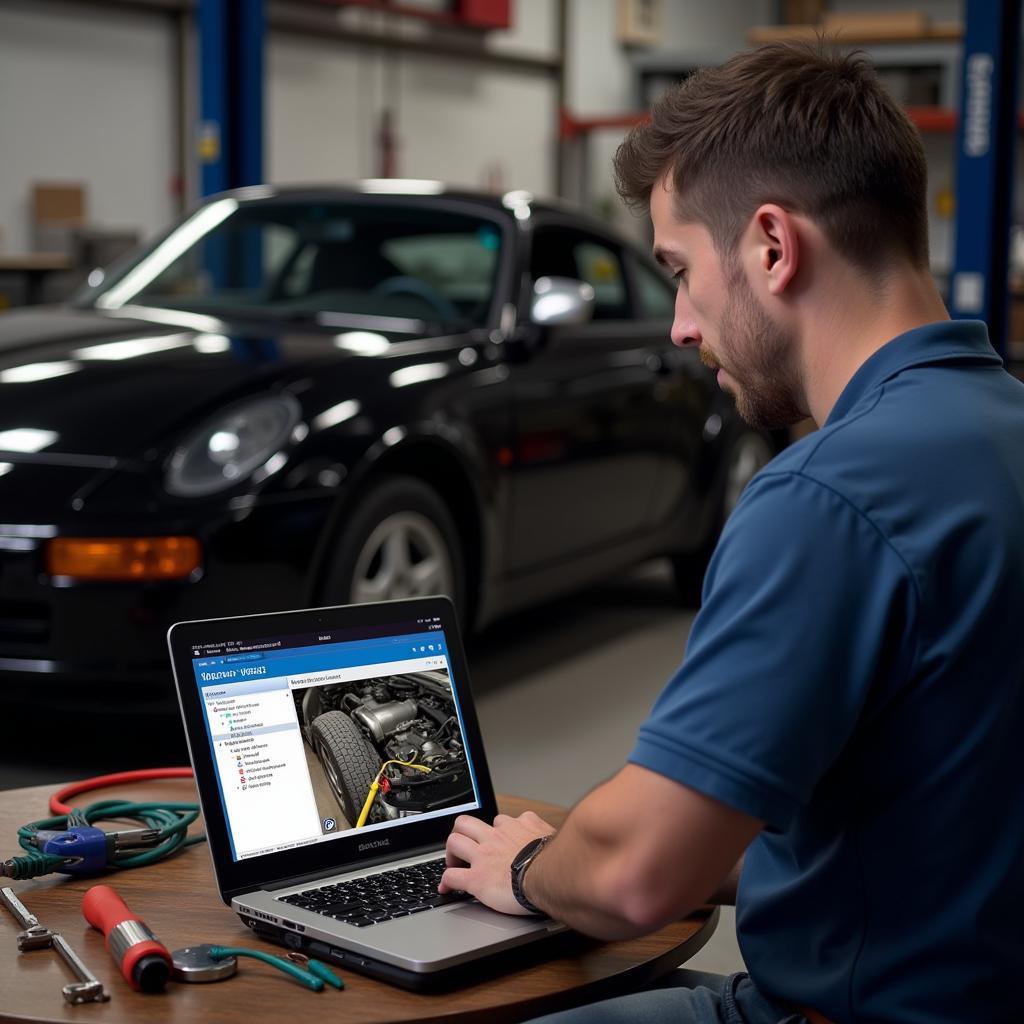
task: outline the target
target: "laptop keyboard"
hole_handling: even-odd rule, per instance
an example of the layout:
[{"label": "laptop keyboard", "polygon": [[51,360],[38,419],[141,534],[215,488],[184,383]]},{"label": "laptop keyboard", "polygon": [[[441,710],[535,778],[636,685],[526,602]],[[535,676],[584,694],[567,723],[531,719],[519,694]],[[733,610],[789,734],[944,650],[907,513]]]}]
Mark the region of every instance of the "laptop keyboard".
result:
[{"label": "laptop keyboard", "polygon": [[280,898],[281,902],[330,917],[357,927],[364,927],[384,921],[414,914],[451,903],[471,899],[468,893],[458,892],[441,895],[436,890],[445,867],[444,858],[308,890]]}]

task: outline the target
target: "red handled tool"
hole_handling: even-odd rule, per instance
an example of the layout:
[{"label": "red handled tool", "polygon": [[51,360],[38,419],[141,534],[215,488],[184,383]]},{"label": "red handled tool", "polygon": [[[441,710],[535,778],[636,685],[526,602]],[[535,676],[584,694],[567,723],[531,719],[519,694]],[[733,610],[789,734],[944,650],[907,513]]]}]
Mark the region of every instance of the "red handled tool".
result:
[{"label": "red handled tool", "polygon": [[149,993],[162,992],[170,976],[172,964],[171,954],[156,938],[143,921],[131,912],[127,905],[110,886],[102,884],[91,887],[84,896],[82,906],[83,915],[90,925],[104,933],[106,947],[125,978],[135,990]]}]

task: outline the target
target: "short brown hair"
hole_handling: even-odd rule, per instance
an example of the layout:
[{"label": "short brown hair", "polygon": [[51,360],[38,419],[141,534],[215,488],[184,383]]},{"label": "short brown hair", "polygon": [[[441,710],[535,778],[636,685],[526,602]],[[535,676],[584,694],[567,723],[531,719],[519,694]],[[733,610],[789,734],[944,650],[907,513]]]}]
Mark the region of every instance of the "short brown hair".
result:
[{"label": "short brown hair", "polygon": [[756,207],[768,201],[815,219],[830,241],[850,262],[868,272],[877,271],[901,256],[921,268],[929,265],[925,158],[920,136],[900,106],[887,93],[863,54],[833,54],[820,39],[817,44],[769,44],[733,57],[720,67],[700,70],[673,88],[653,108],[650,121],[633,129],[617,151],[614,162],[618,192],[630,206],[646,207],[653,185],[668,172],[675,192],[675,211],[683,220],[704,223],[721,253],[731,254]]}]

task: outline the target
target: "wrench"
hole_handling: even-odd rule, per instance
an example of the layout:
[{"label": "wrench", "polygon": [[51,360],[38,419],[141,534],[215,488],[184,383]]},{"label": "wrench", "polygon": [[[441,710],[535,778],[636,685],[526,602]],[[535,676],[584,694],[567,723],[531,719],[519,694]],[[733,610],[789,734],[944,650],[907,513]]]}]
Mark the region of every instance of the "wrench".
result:
[{"label": "wrench", "polygon": [[0,899],[5,904],[24,930],[17,935],[17,943],[19,951],[27,951],[40,948],[48,948],[52,943],[53,933],[47,928],[41,925],[36,917],[27,910],[10,887],[0,888]]},{"label": "wrench", "polygon": [[104,990],[102,982],[93,975],[62,936],[41,925],[36,917],[29,912],[9,887],[0,888],[0,899],[8,908],[25,930],[17,935],[18,948],[21,952],[41,948],[54,948],[72,969],[80,981],[65,985],[62,990],[65,1000],[73,1005],[89,1002],[108,1001],[110,997]]},{"label": "wrench", "polygon": [[65,985],[62,990],[65,1000],[73,1005],[89,1002],[107,1002],[110,997],[104,990],[102,982],[94,976],[59,933],[53,933],[52,944],[78,977],[78,982]]}]

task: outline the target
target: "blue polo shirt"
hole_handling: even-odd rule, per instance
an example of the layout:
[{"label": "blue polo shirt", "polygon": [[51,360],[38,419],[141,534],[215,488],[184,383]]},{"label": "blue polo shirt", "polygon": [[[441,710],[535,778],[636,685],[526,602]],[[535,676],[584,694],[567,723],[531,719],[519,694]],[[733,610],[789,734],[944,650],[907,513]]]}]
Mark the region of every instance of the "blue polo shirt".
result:
[{"label": "blue polo shirt", "polygon": [[921,327],[897,337],[872,356],[848,383],[824,427],[781,453],[747,488],[724,532],[705,579],[703,607],[694,622],[684,662],[643,725],[631,760],[767,822],[746,854],[737,905],[740,945],[754,981],[766,995],[815,1008],[839,1024],[987,1024],[1024,1021],[1024,604],[1024,386],[1004,371],[981,322],[948,321]]}]

